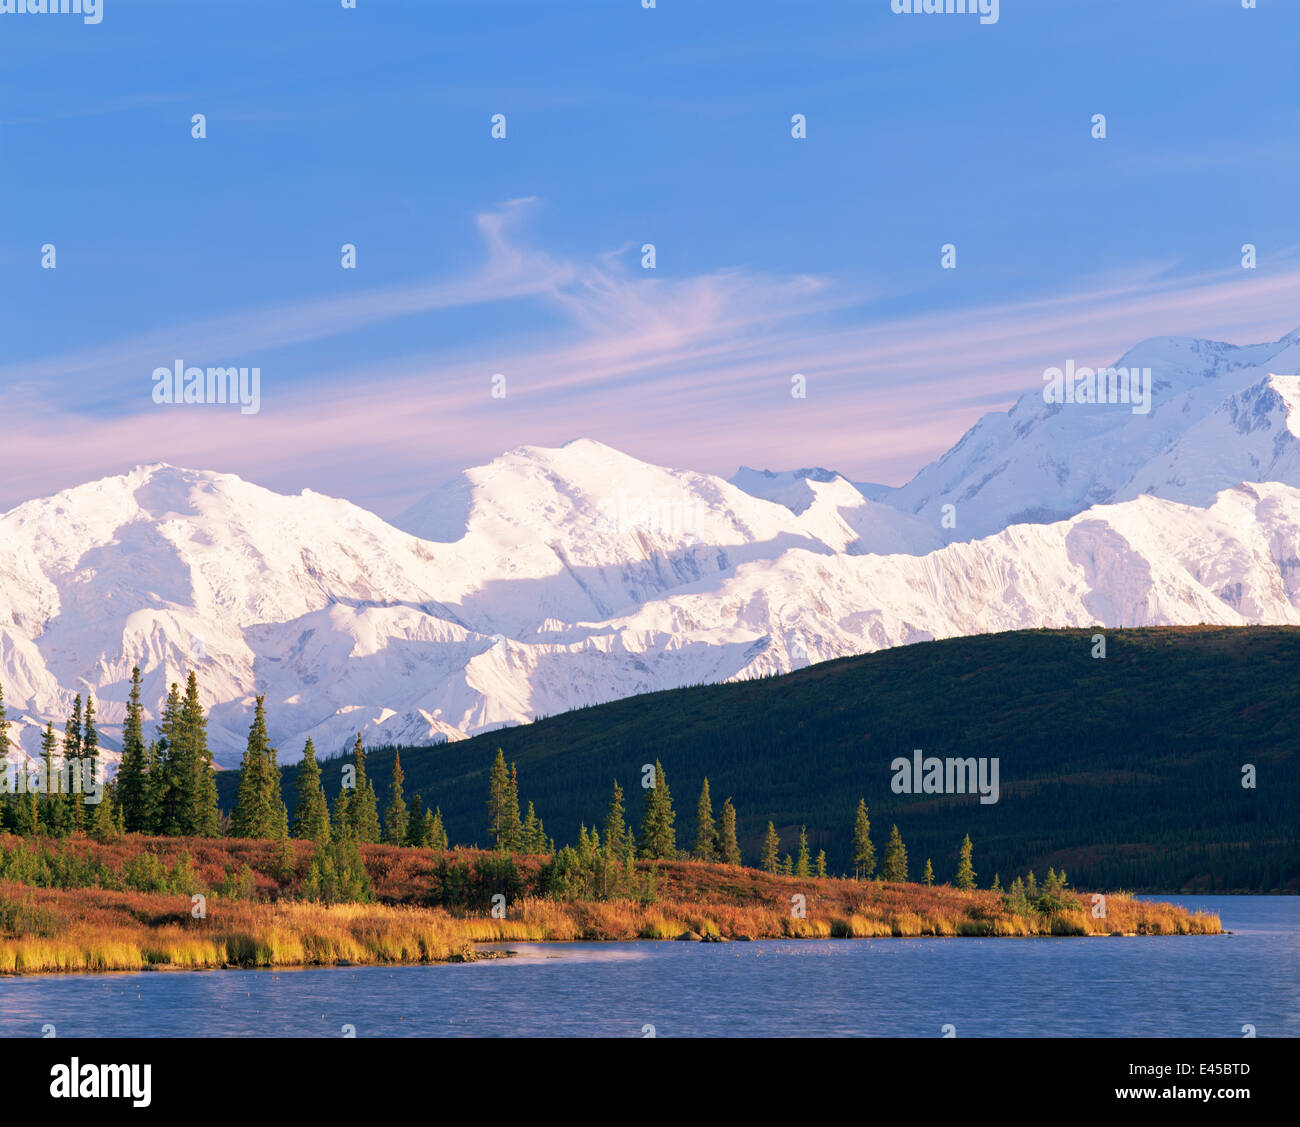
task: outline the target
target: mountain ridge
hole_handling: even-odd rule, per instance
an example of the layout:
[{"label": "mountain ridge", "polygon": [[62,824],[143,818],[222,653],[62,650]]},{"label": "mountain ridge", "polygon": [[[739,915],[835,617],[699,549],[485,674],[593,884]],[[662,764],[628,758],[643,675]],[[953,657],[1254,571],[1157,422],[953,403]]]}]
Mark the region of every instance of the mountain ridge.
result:
[{"label": "mountain ridge", "polygon": [[[1057,521],[1010,524],[977,536],[981,491],[958,479],[913,507],[925,472],[877,502],[834,470],[740,471],[731,479],[644,463],[590,438],[555,447],[521,446],[466,471],[389,521],[345,500],[314,492],[282,495],[229,474],[153,463],[18,505],[0,516],[0,678],[23,751],[35,756],[46,720],[61,728],[76,692],[96,695],[107,749],[117,747],[131,665],[141,664],[151,720],[171,680],[198,671],[219,764],[239,761],[254,695],[266,693],[283,761],[293,761],[309,736],[325,752],[347,745],[358,730],[371,742],[424,743],[449,740],[581,706],[686,684],[758,677],[837,657],[942,637],[1047,626],[1300,622],[1300,454],[1293,428],[1300,378],[1270,370],[1300,345],[1290,337],[1245,349],[1175,337],[1138,345],[1128,358],[1191,357],[1185,371],[1156,373],[1156,386],[1179,389],[1172,400],[1126,420],[1046,404],[1029,393],[989,434],[1016,418],[1033,425],[1010,444],[999,503],[1074,510]],[[1013,497],[1017,478],[1043,476],[1042,458],[1072,459],[1065,437],[1078,433],[1081,463],[1108,458],[1106,504],[1087,500],[1097,483],[1046,481],[1040,492]],[[1160,422],[1160,452],[1149,434],[1121,457],[1105,447],[1136,420]],[[988,474],[965,453],[984,419],[946,457],[955,469]]]}]

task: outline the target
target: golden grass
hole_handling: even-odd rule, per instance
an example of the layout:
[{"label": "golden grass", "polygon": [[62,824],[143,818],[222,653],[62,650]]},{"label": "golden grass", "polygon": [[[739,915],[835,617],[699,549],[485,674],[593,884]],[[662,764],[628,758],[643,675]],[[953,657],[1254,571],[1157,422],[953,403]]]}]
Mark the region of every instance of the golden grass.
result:
[{"label": "golden grass", "polygon": [[[1073,906],[1049,915],[1013,913],[998,893],[934,886],[775,876],[752,870],[689,862],[662,862],[657,865],[658,898],[650,904],[638,900],[562,901],[524,895],[510,903],[506,919],[397,902],[325,906],[288,899],[231,900],[210,896],[205,919],[193,919],[188,896],[103,889],[46,889],[0,882],[0,906],[11,905],[0,927],[0,974],[373,964],[407,964],[472,959],[479,943],[591,940],[672,940],[689,931],[708,939],[1145,935],[1218,934],[1220,918],[1116,894],[1107,897],[1105,916],[1093,917],[1086,894]],[[406,859],[389,847],[380,866],[411,899],[422,895],[423,859]],[[224,862],[214,846],[203,862],[214,867]],[[793,904],[802,903],[805,915],[795,915]]]}]

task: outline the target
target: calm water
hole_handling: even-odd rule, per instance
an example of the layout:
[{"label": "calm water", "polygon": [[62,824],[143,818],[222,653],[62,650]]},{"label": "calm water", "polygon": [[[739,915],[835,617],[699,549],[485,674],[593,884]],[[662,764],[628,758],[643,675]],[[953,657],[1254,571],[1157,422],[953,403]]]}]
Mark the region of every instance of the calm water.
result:
[{"label": "calm water", "polygon": [[959,1036],[1240,1036],[1243,1024],[1255,1024],[1259,1036],[1300,1035],[1300,899],[1276,897],[1158,897],[1218,912],[1233,935],[1214,937],[1043,939],[891,939],[712,944],[656,943],[512,945],[519,957],[465,965],[277,971],[161,973],[0,979],[0,1035],[39,1036],[42,1024],[53,1023],[59,1036],[339,1036],[347,1024],[360,1036],[641,1036],[647,1024],[660,1036],[862,1035],[935,1037],[950,1023]]}]

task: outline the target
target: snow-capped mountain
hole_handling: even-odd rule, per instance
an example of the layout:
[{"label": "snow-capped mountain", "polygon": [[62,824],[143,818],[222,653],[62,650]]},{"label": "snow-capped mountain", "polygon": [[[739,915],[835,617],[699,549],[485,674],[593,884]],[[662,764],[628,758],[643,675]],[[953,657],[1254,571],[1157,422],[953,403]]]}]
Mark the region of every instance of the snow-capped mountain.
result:
[{"label": "snow-capped mountain", "polygon": [[[649,465],[589,439],[558,448],[522,447],[466,472],[389,522],[348,502],[315,493],[284,496],[229,475],[154,464],[23,504],[0,517],[0,684],[23,749],[34,755],[46,720],[61,729],[74,693],[95,694],[106,746],[117,745],[131,666],[145,671],[145,702],[153,718],[169,684],[194,668],[211,715],[210,738],[219,764],[238,763],[255,694],[266,694],[272,737],[289,763],[310,736],[324,753],[342,749],[359,729],[369,742],[431,743],[646,691],[783,671],[819,660],[945,636],[1036,626],[1300,622],[1300,377],[1296,337],[1248,349],[1186,341],[1150,341],[1125,359],[1154,368],[1151,414],[1046,403],[1036,390],[1006,414],[983,419],[946,458],[876,501],[833,470],[741,471],[732,480]],[[1065,514],[1054,522],[999,524],[1007,516]],[[958,529],[941,529],[942,505],[957,505]]]},{"label": "snow-capped mountain", "polygon": [[373,741],[429,742],[696,677],[688,661],[677,674],[653,673],[602,624],[675,591],[715,586],[739,567],[797,549],[817,556],[925,550],[937,542],[920,519],[868,502],[845,482],[826,483],[803,513],[754,498],[717,477],[655,468],[590,440],[555,449],[522,448],[469,471],[401,516],[401,529],[350,503],[313,493],[285,497],[230,475],[152,465],[19,506],[0,518],[0,680],[24,750],[33,755],[45,719],[60,727],[75,693],[94,693],[107,746],[117,740],[131,667],[145,671],[145,700],[155,716],[168,684],[195,668],[211,711],[210,738],[219,763],[236,762],[255,693],[267,693],[273,735],[291,761],[310,735],[322,749],[336,750],[358,729]]},{"label": "snow-capped mountain", "polygon": [[[1300,330],[1272,343],[1242,347],[1189,338],[1159,338],[1139,344],[1116,363],[1115,368],[1150,369],[1152,384],[1149,413],[1138,413],[1127,403],[1047,403],[1041,386],[1024,394],[1009,411],[986,414],[950,451],[899,489],[880,495],[881,501],[938,524],[945,504],[955,506],[956,528],[962,539],[987,535],[1013,523],[1054,521],[1071,517],[1091,505],[1136,495],[1125,487],[1171,489],[1161,496],[1186,497],[1177,480],[1184,471],[1160,461],[1167,450],[1234,397],[1267,380],[1270,375],[1300,373]],[[1203,476],[1202,500],[1243,480],[1262,480],[1245,471],[1250,459],[1240,455],[1242,434],[1230,426],[1203,430],[1194,439],[1222,472]],[[1254,409],[1239,403],[1237,417]]]},{"label": "snow-capped mountain", "polygon": [[1116,500],[1125,500],[1145,493],[1201,505],[1207,504],[1226,482],[1273,481],[1300,484],[1300,375],[1271,375],[1228,397],[1208,416],[1190,427],[1164,451],[1148,462],[1114,495]]}]

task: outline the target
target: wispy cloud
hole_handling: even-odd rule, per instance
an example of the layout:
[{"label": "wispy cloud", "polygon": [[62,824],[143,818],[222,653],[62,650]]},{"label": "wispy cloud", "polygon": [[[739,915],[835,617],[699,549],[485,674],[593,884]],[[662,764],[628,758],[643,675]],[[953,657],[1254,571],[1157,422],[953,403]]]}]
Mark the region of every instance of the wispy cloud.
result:
[{"label": "wispy cloud", "polygon": [[[811,276],[772,276],[740,268],[692,277],[661,277],[636,268],[634,247],[583,264],[556,258],[518,241],[517,226],[534,201],[518,199],[477,217],[485,262],[464,277],[233,314],[0,370],[10,403],[22,403],[27,425],[0,448],[3,505],[156,459],[235,472],[277,487],[328,490],[389,513],[443,477],[519,444],[551,445],[585,434],[655,462],[729,473],[741,462],[776,467],[823,463],[856,477],[901,482],[953,443],[982,413],[1036,387],[1043,367],[1072,356],[1081,363],[1112,361],[1139,340],[1160,334],[1208,336],[1240,343],[1274,339],[1300,323],[1300,269],[1272,276],[1241,272],[1172,279],[1166,264],[1077,284],[1034,300],[884,319],[876,310],[877,292]],[[476,343],[313,373],[313,383],[278,383],[275,371],[263,371],[263,414],[252,418],[217,408],[157,408],[148,398],[149,372],[183,340],[186,355],[248,355],[336,338],[401,318],[496,304],[532,298],[553,314],[551,325],[524,337],[495,335]],[[139,388],[140,410],[106,419],[72,409],[63,388]],[[493,399],[490,378],[499,371],[507,377],[507,398]],[[807,399],[790,397],[793,373],[807,376]],[[358,490],[356,464],[367,465],[367,485]]]}]

